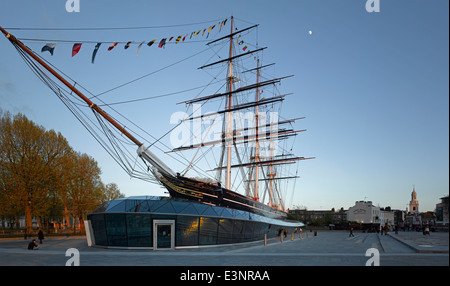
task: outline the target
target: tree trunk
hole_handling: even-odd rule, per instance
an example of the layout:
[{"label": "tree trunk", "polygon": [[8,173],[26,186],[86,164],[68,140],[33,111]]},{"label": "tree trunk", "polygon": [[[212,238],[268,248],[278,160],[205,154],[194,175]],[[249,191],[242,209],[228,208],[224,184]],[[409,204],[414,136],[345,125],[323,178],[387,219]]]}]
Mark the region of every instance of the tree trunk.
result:
[{"label": "tree trunk", "polygon": [[81,233],[85,233],[85,230],[84,221],[82,216],[79,217],[79,222],[80,228],[79,228]]},{"label": "tree trunk", "polygon": [[66,227],[69,233],[71,233],[70,224],[69,218],[68,215],[67,207],[65,204],[64,213],[66,223]]},{"label": "tree trunk", "polygon": [[32,212],[31,205],[27,202],[25,206],[25,219],[26,231],[27,235],[30,235],[32,232]]}]

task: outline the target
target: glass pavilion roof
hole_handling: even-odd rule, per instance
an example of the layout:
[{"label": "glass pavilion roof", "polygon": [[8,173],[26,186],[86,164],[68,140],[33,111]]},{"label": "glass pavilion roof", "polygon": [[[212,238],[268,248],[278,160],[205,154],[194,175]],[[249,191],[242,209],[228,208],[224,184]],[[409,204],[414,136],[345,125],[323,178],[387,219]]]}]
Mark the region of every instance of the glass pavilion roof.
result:
[{"label": "glass pavilion roof", "polygon": [[99,213],[146,213],[170,215],[191,215],[207,217],[213,217],[257,221],[271,224],[295,227],[304,226],[302,222],[274,219],[270,218],[244,211],[228,208],[203,204],[177,198],[173,198],[157,196],[133,196],[110,201],[109,201],[99,206],[92,214]]}]

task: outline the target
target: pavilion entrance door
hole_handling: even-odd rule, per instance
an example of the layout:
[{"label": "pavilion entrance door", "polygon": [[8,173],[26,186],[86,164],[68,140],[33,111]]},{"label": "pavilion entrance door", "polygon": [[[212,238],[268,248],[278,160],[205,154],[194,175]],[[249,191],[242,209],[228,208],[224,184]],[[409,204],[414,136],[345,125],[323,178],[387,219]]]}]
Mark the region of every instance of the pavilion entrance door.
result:
[{"label": "pavilion entrance door", "polygon": [[173,250],[175,247],[175,220],[167,220],[162,219],[158,220],[153,220],[153,250]]}]

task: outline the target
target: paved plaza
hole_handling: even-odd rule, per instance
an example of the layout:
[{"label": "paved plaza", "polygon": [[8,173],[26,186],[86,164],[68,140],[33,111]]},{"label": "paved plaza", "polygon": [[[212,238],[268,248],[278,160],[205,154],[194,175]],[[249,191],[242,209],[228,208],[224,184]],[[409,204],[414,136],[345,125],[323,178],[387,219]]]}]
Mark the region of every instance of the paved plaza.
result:
[{"label": "paved plaza", "polygon": [[71,256],[66,256],[66,250],[73,248],[79,252],[79,266],[364,266],[368,263],[374,265],[374,259],[378,259],[379,266],[449,266],[449,232],[438,232],[425,236],[420,232],[402,232],[385,235],[370,233],[355,232],[353,237],[349,237],[349,233],[345,231],[318,231],[317,236],[310,232],[303,233],[302,240],[298,236],[285,238],[282,243],[279,238],[269,240],[265,247],[263,241],[240,245],[187,249],[180,249],[169,251],[110,249],[88,247],[85,237],[54,237],[46,238],[38,250],[26,250],[29,240],[19,239],[0,239],[0,266],[64,266]]}]

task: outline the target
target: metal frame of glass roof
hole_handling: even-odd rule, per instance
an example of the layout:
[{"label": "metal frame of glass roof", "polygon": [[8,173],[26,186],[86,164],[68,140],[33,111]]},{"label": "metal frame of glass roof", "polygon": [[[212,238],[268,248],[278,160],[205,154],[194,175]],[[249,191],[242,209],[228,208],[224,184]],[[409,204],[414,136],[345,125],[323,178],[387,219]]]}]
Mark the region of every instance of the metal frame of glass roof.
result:
[{"label": "metal frame of glass roof", "polygon": [[301,227],[305,225],[302,222],[275,219],[266,217],[245,211],[228,208],[203,204],[177,198],[173,198],[157,196],[133,196],[131,197],[123,198],[107,202],[99,206],[92,214],[101,213],[147,213],[169,215],[183,215],[222,218],[227,218],[241,220],[255,221],[289,227]]}]

